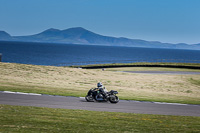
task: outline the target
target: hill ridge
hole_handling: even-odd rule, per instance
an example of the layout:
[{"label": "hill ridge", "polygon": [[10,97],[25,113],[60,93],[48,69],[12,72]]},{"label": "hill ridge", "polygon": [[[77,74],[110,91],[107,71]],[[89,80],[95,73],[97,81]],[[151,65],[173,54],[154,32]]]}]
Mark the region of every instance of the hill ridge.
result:
[{"label": "hill ridge", "polygon": [[62,30],[54,28],[50,28],[41,32],[37,34],[30,35],[24,36],[11,36],[7,33],[4,31],[0,31],[0,40],[5,41],[13,41],[32,42],[36,42],[55,43],[76,44],[96,45],[113,46],[137,47],[154,48],[158,48],[179,49],[187,49],[200,50],[200,43],[191,45],[184,43],[173,44],[171,43],[164,43],[157,41],[148,41],[140,39],[131,39],[124,37],[114,37],[101,35],[93,32],[81,27],[74,27]]}]

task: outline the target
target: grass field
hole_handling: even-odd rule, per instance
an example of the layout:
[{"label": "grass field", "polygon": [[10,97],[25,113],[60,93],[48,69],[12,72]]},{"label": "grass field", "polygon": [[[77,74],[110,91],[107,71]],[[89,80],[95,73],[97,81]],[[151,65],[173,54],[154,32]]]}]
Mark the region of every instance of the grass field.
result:
[{"label": "grass field", "polygon": [[95,132],[127,132],[161,132],[169,133],[176,132],[186,132],[191,133],[200,132],[200,117],[178,116],[151,115],[140,114],[124,113],[116,113],[88,111],[78,110],[56,109],[47,108],[31,107],[20,106],[0,105],[0,132],[4,133],[5,132],[27,132],[31,133],[40,132]]},{"label": "grass field", "polygon": [[[30,65],[10,63],[0,63],[0,91],[14,91],[34,93],[39,93],[55,95],[76,96],[85,96],[88,90],[95,87],[97,82],[101,82],[105,85],[108,90],[118,90],[120,99],[138,100],[151,101],[170,102],[183,103],[196,104],[200,104],[200,75],[170,75],[142,74],[138,74],[118,72],[116,71],[121,70],[129,69],[136,70],[161,70],[176,71],[180,71],[180,69],[170,68],[118,68],[106,69],[104,72],[100,69],[83,69],[64,67],[44,66]],[[181,69],[181,71],[200,71],[200,70]]]}]

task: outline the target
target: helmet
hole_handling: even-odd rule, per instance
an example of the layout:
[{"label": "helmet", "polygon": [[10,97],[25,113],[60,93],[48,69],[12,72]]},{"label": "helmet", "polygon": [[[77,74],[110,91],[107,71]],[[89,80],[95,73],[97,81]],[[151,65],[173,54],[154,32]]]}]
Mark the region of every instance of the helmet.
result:
[{"label": "helmet", "polygon": [[103,85],[100,81],[98,84],[97,82],[97,87],[102,87]]}]

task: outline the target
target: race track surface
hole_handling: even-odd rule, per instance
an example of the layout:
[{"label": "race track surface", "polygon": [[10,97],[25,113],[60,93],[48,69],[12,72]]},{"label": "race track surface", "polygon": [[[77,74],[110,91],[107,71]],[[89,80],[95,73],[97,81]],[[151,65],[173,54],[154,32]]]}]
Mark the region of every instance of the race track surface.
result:
[{"label": "race track surface", "polygon": [[200,72],[194,72],[180,71],[121,71],[123,72],[134,73],[149,74],[161,74],[176,75],[200,75]]},{"label": "race track surface", "polygon": [[130,101],[120,100],[120,102],[116,104],[112,104],[108,102],[86,102],[84,98],[75,97],[55,96],[44,95],[36,94],[21,94],[4,92],[0,92],[0,104],[13,105],[29,106],[44,107],[52,108],[73,109],[78,109],[85,110],[98,111],[119,112],[133,113],[144,114],[152,114],[171,115],[192,116],[200,116],[200,105],[175,104],[158,103],[148,102]]}]

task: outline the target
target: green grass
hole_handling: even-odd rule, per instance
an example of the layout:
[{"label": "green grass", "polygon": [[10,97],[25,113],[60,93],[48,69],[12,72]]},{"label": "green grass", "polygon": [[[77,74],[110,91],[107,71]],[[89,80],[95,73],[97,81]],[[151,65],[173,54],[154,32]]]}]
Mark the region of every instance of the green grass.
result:
[{"label": "green grass", "polygon": [[199,86],[200,86],[200,80],[196,80],[192,78],[190,78],[189,81],[193,84]]},{"label": "green grass", "polygon": [[180,116],[151,115],[143,114],[121,113],[102,112],[88,111],[78,110],[60,109],[56,109],[36,107],[15,106],[5,105],[0,105],[0,132],[4,133],[5,132],[30,132],[28,133],[42,132],[92,132],[90,133],[97,132],[140,132],[144,133],[155,132],[163,132],[167,133],[178,132],[187,132],[189,133],[200,132],[200,117]]}]

